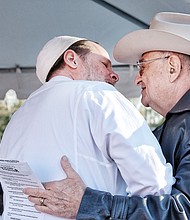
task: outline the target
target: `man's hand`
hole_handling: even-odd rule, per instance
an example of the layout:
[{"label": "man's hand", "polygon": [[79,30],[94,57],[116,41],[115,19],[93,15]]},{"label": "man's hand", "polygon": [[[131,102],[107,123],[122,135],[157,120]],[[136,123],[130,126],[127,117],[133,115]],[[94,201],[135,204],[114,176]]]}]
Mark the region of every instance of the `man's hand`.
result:
[{"label": "man's hand", "polygon": [[61,160],[61,165],[67,176],[67,178],[59,181],[54,181],[47,183],[43,184],[45,188],[46,189],[32,188],[26,188],[24,189],[24,193],[28,195],[28,199],[35,204],[35,206],[36,210],[52,215],[60,217],[71,218],[75,218],[77,214],[80,204],[83,195],[86,187],[81,178],[80,177],[71,166],[68,160],[64,155]]}]

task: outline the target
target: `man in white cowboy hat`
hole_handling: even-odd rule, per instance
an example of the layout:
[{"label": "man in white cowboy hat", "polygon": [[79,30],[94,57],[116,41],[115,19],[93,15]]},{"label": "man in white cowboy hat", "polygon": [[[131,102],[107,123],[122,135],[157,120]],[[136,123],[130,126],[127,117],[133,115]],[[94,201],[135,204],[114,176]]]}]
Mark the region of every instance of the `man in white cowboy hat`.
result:
[{"label": "man in white cowboy hat", "polygon": [[[137,194],[144,196],[149,192],[152,194],[160,195],[171,192],[171,187],[174,182],[171,165],[166,163],[159,144],[142,116],[134,106],[120,93],[113,86],[119,79],[117,74],[113,72],[109,56],[105,49],[96,43],[85,39],[69,36],[60,36],[54,38],[47,42],[38,55],[36,67],[37,75],[43,85],[28,98],[20,109],[14,114],[3,135],[0,150],[0,154],[2,158],[14,159],[27,162],[39,178],[41,182],[45,182],[65,178],[66,176],[60,165],[60,160],[63,155],[67,155],[74,167],[82,177],[86,184],[93,188],[110,191],[114,194],[130,195]],[[49,201],[45,198],[40,197],[35,200],[37,204],[45,207]],[[58,218],[46,214],[44,220],[49,219],[53,220]]]},{"label": "man in white cowboy hat", "polygon": [[[165,117],[164,123],[155,130],[154,133],[160,143],[167,162],[172,163],[176,183],[173,185],[171,195],[156,196],[150,195],[143,198],[136,196],[113,196],[107,192],[103,192],[86,188],[84,195],[83,194],[84,185],[81,180],[66,161],[61,162],[69,178],[60,182],[62,193],[62,198],[66,199],[69,206],[62,209],[62,215],[70,213],[78,214],[76,219],[133,219],[153,220],[157,219],[164,220],[185,220],[190,219],[190,15],[186,14],[167,12],[162,12],[155,15],[152,21],[149,29],[136,31],[128,34],[121,39],[116,45],[114,49],[114,56],[117,61],[127,63],[138,63],[139,71],[134,82],[142,88],[142,102],[144,106],[149,106],[161,114]],[[38,194],[44,196],[53,193],[46,191],[42,191]],[[47,184],[53,190],[55,183]],[[50,208],[46,210],[53,214],[54,212]],[[75,208],[79,206],[79,201],[81,201],[79,211]],[[69,192],[69,196],[65,195]],[[77,188],[80,189],[77,193]],[[63,202],[62,205],[67,204]]]}]

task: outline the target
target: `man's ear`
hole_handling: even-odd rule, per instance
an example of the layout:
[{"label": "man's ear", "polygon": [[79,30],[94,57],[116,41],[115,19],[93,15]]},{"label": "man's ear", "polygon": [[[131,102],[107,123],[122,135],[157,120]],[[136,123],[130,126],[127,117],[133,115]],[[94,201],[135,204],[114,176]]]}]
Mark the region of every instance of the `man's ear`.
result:
[{"label": "man's ear", "polygon": [[74,69],[78,67],[78,56],[74,51],[69,49],[70,50],[67,50],[64,54],[64,62],[69,66],[72,68],[74,68]]},{"label": "man's ear", "polygon": [[168,60],[169,64],[169,80],[172,84],[179,76],[181,71],[181,62],[178,56],[176,55],[171,55]]}]

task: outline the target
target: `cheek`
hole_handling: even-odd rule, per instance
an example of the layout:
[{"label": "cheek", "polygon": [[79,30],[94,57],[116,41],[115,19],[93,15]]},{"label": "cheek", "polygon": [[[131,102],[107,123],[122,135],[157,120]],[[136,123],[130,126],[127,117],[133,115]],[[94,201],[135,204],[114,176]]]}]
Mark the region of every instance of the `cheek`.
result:
[{"label": "cheek", "polygon": [[157,80],[153,80],[149,81],[149,90],[152,90],[149,92],[156,93],[157,92],[159,88],[159,84]]},{"label": "cheek", "polygon": [[145,84],[146,88],[146,92],[148,96],[153,97],[156,95],[157,95],[158,90],[159,92],[159,87],[160,87],[158,79],[155,78],[157,77],[150,76],[143,80]]},{"label": "cheek", "polygon": [[109,70],[108,72],[107,69],[103,67],[97,66],[95,70],[96,74],[100,77],[102,78],[106,78],[109,74]]},{"label": "cheek", "polygon": [[159,101],[164,99],[162,98],[166,96],[166,95],[164,91],[164,86],[163,88],[164,83],[160,81],[162,80],[158,79],[160,80],[156,79],[154,81],[153,79],[150,83],[150,85],[148,89],[148,96],[151,101],[152,102],[157,103],[161,102]]}]

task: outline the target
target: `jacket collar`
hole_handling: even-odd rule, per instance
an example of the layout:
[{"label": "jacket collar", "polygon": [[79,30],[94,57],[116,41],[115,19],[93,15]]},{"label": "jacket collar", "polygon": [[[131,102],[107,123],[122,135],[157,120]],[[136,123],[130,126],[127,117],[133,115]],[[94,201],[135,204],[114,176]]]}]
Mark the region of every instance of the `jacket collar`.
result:
[{"label": "jacket collar", "polygon": [[168,113],[167,116],[168,114],[179,113],[185,111],[190,111],[190,90],[188,90],[177,103]]}]

